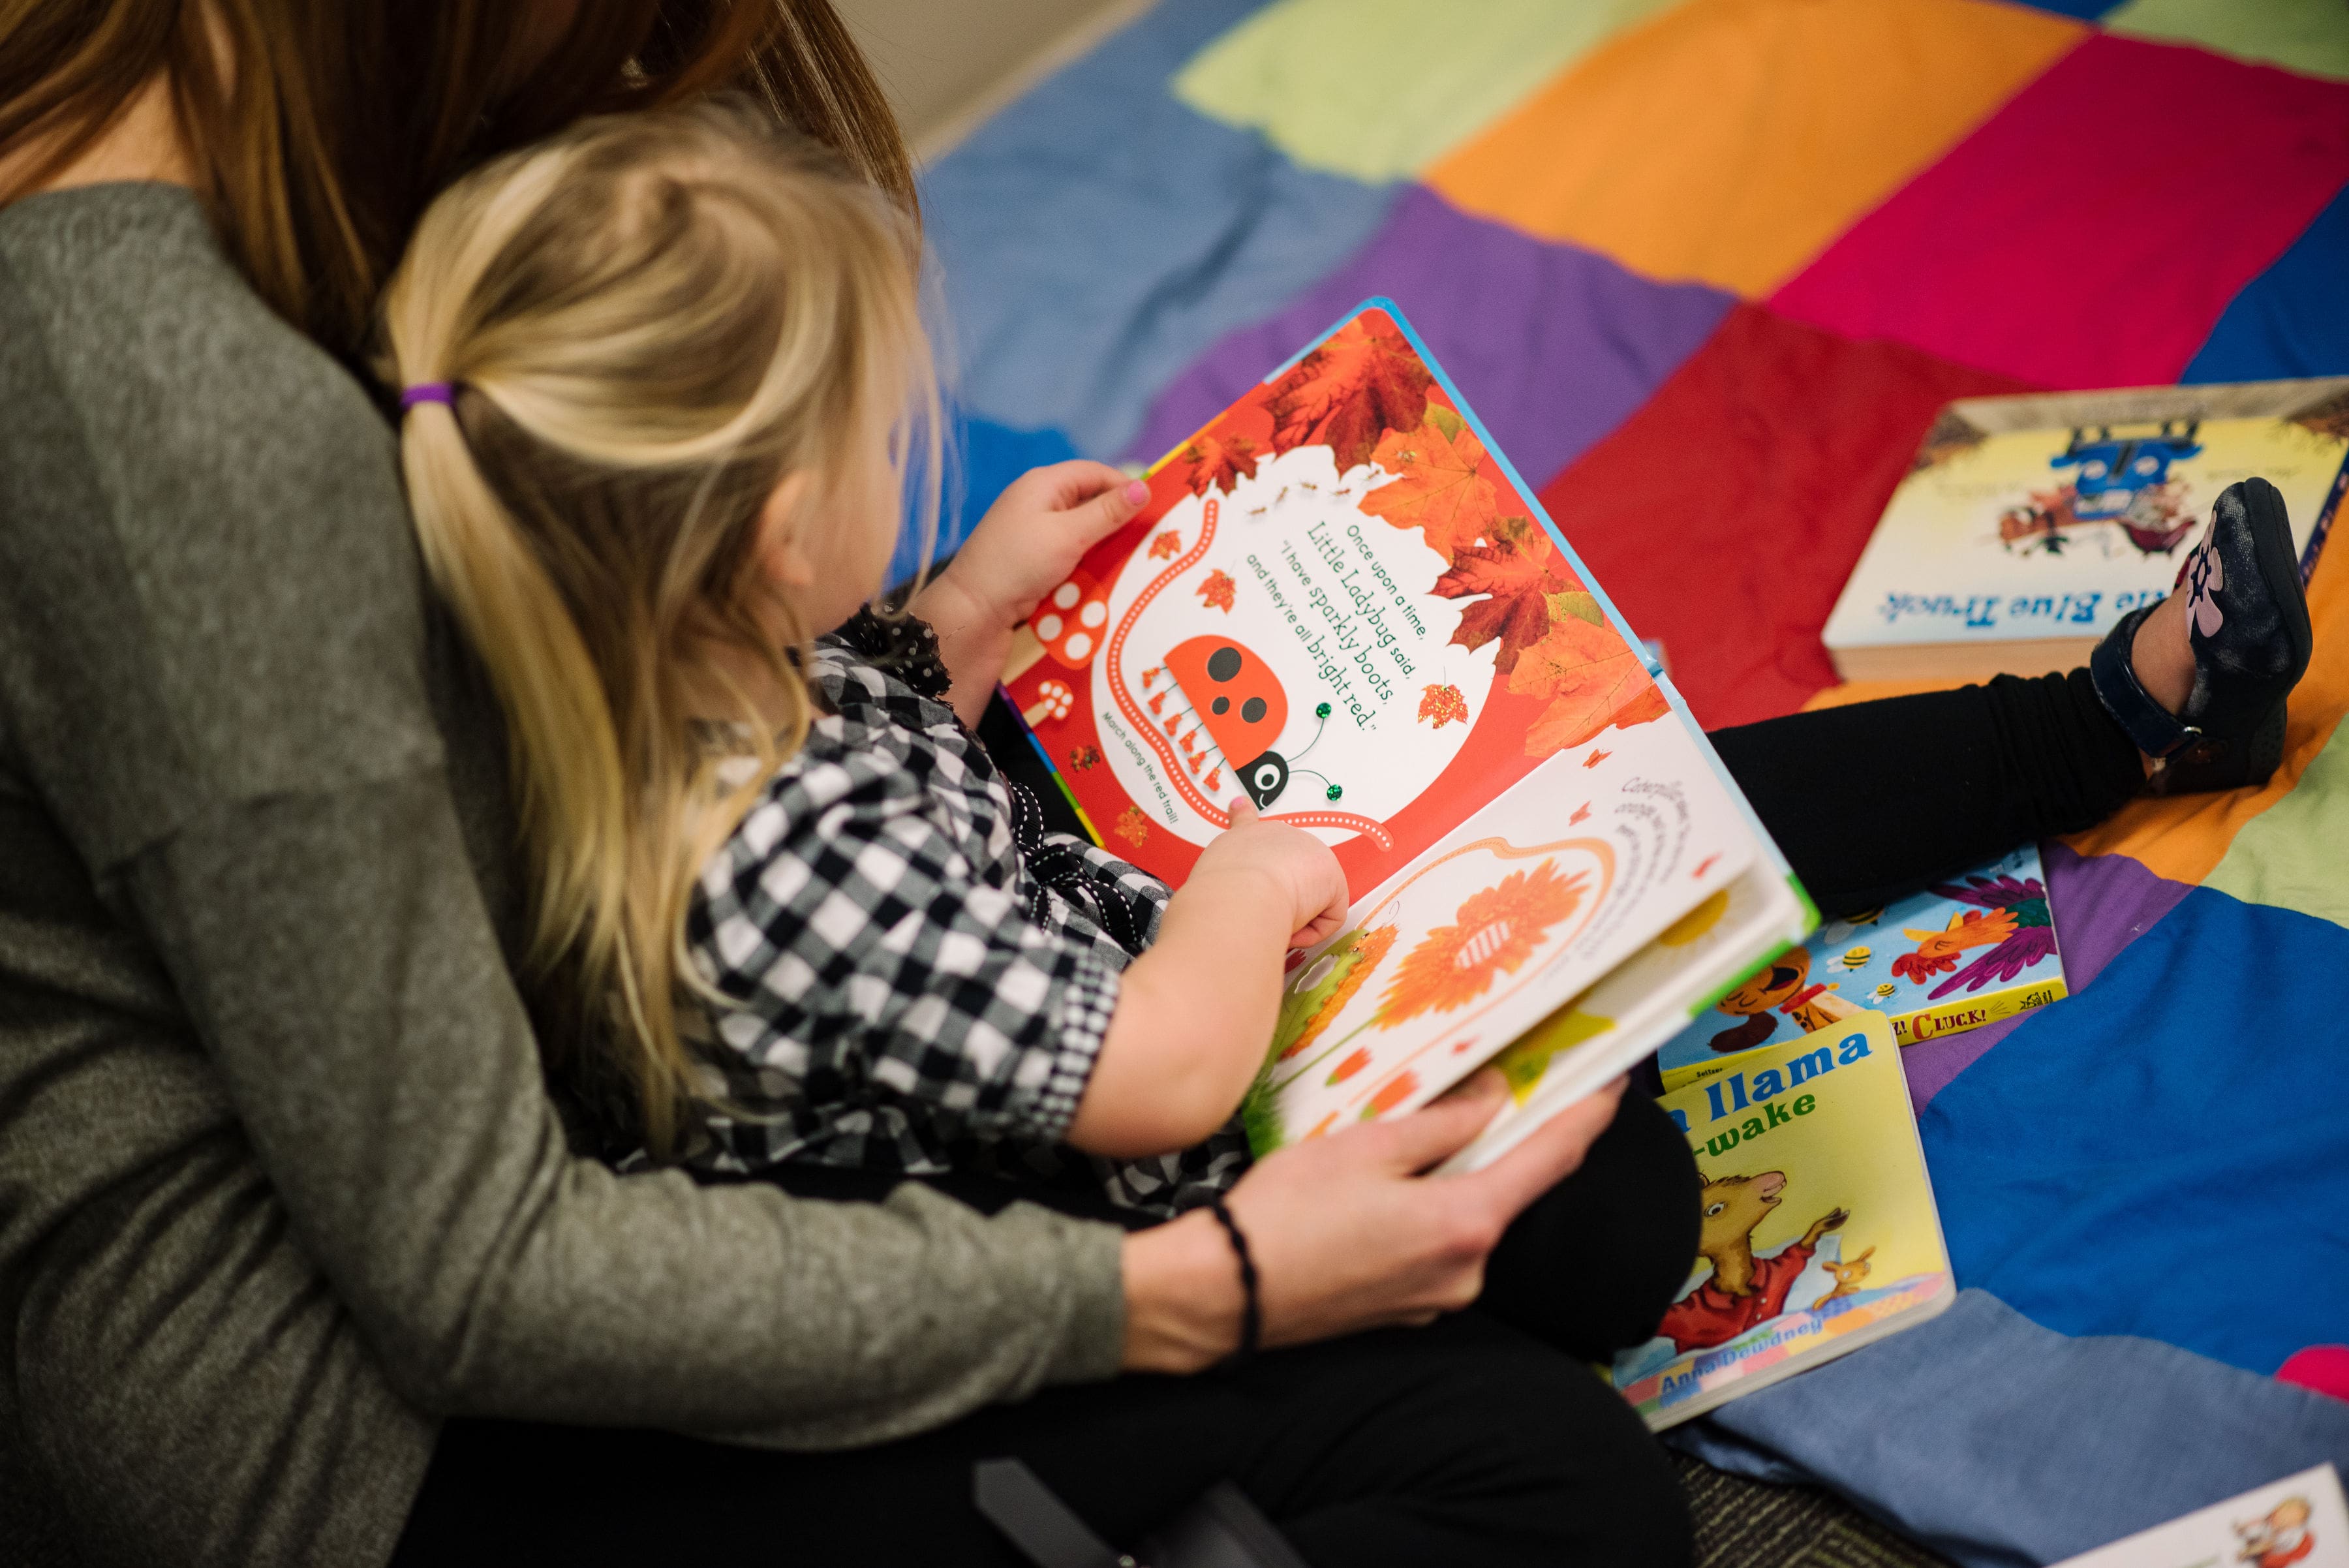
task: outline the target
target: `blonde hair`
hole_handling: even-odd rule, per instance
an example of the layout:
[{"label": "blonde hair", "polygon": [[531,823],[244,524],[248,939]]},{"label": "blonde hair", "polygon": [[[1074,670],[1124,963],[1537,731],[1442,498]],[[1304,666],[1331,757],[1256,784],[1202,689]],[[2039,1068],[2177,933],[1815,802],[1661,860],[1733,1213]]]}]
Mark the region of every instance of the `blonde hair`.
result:
[{"label": "blonde hair", "polygon": [[[649,1148],[670,1153],[694,1079],[678,1015],[702,983],[685,953],[685,920],[696,879],[765,777],[802,742],[813,703],[801,675],[808,634],[757,566],[761,514],[784,476],[809,477],[786,525],[796,534],[850,501],[895,507],[913,476],[925,560],[934,536],[940,459],[938,395],[918,315],[918,242],[903,210],[824,152],[740,103],[719,101],[584,121],[540,146],[497,160],[450,189],[426,213],[384,300],[385,371],[401,386],[453,383],[450,403],[419,402],[406,414],[401,455],[426,565],[487,669],[509,722],[523,845],[530,874],[530,979],[580,1026],[587,1059],[548,1038],[549,1063],[619,1087]],[[790,711],[764,715],[727,670],[745,653],[764,663]],[[712,733],[738,734],[761,765],[730,788]],[[851,489],[885,440],[896,491],[877,499]]]}]

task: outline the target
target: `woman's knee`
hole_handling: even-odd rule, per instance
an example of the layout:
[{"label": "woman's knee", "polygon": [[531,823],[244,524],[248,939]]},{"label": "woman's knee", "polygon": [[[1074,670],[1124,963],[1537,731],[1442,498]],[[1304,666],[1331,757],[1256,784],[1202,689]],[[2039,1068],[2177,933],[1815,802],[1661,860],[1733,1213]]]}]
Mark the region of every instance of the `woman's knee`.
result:
[{"label": "woman's knee", "polygon": [[1646,1340],[1681,1288],[1696,1256],[1701,1189],[1692,1158],[1677,1126],[1651,1100],[1628,1095],[1615,1121],[1593,1145],[1582,1167],[1526,1209],[1491,1257],[1483,1306],[1511,1324],[1588,1359],[1600,1359]]}]

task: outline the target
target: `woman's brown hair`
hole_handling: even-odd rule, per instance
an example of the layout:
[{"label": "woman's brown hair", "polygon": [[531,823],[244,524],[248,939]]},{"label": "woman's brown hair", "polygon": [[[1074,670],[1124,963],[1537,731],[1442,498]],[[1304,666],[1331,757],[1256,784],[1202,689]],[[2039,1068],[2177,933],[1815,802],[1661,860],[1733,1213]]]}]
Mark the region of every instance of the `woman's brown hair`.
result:
[{"label": "woman's brown hair", "polygon": [[719,88],[747,91],[786,124],[826,145],[912,212],[911,162],[878,86],[828,0],[578,0],[568,26],[534,63],[521,68],[541,6],[503,0],[0,0],[0,151],[36,133],[51,138],[46,153],[0,182],[0,206],[41,184],[104,133],[159,75],[166,78],[215,221],[235,262],[270,306],[333,352],[355,360],[367,342],[378,294],[427,203],[467,169],[587,115],[671,103]]}]

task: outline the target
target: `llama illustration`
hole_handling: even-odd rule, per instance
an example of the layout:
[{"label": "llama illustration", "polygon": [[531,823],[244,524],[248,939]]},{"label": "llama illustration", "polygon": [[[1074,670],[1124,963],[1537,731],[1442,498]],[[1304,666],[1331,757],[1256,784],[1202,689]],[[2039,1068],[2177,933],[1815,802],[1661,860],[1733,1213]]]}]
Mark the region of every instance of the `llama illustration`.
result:
[{"label": "llama illustration", "polygon": [[1798,1241],[1769,1257],[1756,1258],[1752,1248],[1753,1231],[1780,1204],[1789,1182],[1784,1172],[1770,1169],[1754,1176],[1733,1175],[1713,1179],[1699,1173],[1703,1185],[1700,1254],[1713,1264],[1712,1274],[1667,1310],[1659,1330],[1681,1353],[1721,1345],[1784,1311],[1787,1294],[1826,1232],[1841,1228],[1851,1216],[1839,1207],[1814,1220]]}]

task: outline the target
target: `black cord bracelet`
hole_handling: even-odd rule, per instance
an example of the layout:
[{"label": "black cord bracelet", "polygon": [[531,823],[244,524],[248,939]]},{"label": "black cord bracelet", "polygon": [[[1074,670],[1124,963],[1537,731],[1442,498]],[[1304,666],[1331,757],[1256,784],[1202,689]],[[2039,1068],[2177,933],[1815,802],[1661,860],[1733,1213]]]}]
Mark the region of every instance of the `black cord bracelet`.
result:
[{"label": "black cord bracelet", "polygon": [[1219,1195],[1209,1199],[1208,1210],[1225,1231],[1237,1257],[1244,1298],[1239,1342],[1236,1349],[1219,1365],[1225,1367],[1238,1367],[1252,1360],[1259,1349],[1261,1332],[1261,1314],[1258,1277],[1246,1237]]}]

